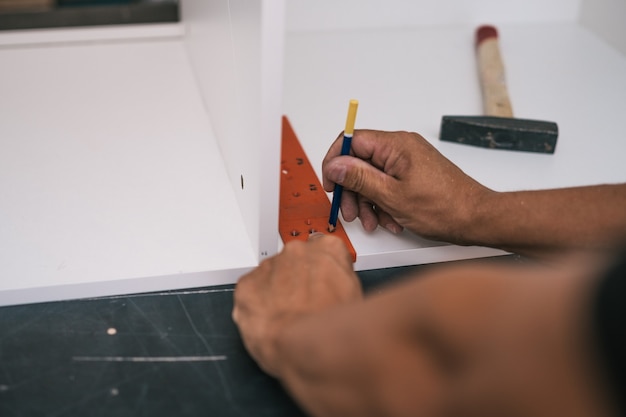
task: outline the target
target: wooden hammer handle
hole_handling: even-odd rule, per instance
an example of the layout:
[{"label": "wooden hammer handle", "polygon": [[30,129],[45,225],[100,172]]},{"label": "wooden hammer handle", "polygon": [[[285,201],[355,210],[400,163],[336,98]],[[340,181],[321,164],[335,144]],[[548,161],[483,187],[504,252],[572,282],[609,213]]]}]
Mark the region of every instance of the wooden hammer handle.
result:
[{"label": "wooden hammer handle", "polygon": [[476,50],[480,82],[482,91],[484,112],[486,116],[509,117],[513,117],[513,113],[505,81],[505,73],[499,47],[497,29],[492,26],[480,26],[476,32]]}]

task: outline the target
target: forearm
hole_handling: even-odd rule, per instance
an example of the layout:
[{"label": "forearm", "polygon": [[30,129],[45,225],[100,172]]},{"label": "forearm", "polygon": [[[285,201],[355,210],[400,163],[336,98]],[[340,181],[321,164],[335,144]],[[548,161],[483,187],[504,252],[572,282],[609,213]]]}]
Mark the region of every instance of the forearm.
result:
[{"label": "forearm", "polygon": [[[440,405],[441,395],[439,376],[434,362],[426,355],[420,355],[411,332],[407,331],[408,323],[414,315],[409,313],[411,301],[398,290],[383,296],[344,306],[308,318],[285,330],[276,345],[281,362],[278,377],[283,385],[304,409],[313,416],[409,416],[417,410],[433,411]],[[416,378],[428,381],[428,385],[416,383]]]},{"label": "forearm", "polygon": [[513,415],[542,417],[556,415],[605,417],[614,415],[598,381],[595,365],[584,346],[586,334],[583,330],[589,290],[600,264],[590,256],[554,266],[490,264],[437,268],[417,279],[409,280],[363,300],[344,304],[303,318],[284,328],[274,342],[275,375],[306,412],[313,417],[393,416]]},{"label": "forearm", "polygon": [[336,314],[345,315],[345,308],[343,312],[333,311],[332,316],[320,315],[304,320],[285,330],[277,340],[276,347],[280,363],[277,377],[285,388],[304,410],[312,416],[356,415],[360,412],[365,416],[369,405],[366,385],[371,378],[358,378],[360,371],[366,370],[358,357],[364,355],[354,344],[356,339],[350,336],[352,329],[341,329],[345,326]]},{"label": "forearm", "polygon": [[472,214],[463,228],[462,243],[495,247],[527,255],[544,255],[572,249],[594,249],[601,250],[613,248],[626,240],[626,184],[619,184],[556,189],[552,190],[488,193],[475,204]]}]

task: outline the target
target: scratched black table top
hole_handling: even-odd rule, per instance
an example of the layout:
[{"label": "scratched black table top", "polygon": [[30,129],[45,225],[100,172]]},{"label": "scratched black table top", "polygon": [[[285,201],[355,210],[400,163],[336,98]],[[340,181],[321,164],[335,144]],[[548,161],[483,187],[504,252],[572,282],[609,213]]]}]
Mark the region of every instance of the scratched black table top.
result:
[{"label": "scratched black table top", "polygon": [[[304,415],[284,391],[278,382],[262,372],[246,353],[230,315],[233,304],[233,285],[192,290],[36,304],[0,308],[0,416],[258,416],[286,416],[295,417]],[[366,291],[376,291],[378,285],[406,272],[403,268],[359,273]]]}]

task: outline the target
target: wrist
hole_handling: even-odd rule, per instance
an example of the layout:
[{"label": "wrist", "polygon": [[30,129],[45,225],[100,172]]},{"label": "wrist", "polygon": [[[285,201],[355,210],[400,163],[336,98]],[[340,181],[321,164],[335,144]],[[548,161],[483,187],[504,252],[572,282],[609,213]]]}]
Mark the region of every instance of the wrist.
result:
[{"label": "wrist", "polygon": [[497,217],[497,212],[502,206],[503,193],[494,191],[481,186],[479,190],[474,192],[467,198],[459,211],[460,215],[456,222],[456,230],[452,232],[455,239],[453,243],[466,246],[478,245],[479,246],[492,246],[496,245],[494,233],[494,218]]}]

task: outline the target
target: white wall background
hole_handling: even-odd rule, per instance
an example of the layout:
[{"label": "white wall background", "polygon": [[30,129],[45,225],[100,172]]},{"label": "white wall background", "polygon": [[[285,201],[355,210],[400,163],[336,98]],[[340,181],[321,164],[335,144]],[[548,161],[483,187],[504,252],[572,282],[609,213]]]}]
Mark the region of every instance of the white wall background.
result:
[{"label": "white wall background", "polygon": [[[472,1],[462,0],[376,0],[288,0],[287,5],[287,31],[298,31],[325,30],[371,27],[464,24],[478,24],[488,22],[497,23],[559,21],[577,21],[582,0],[476,0]],[[620,3],[624,4],[624,0],[600,0],[606,2]],[[597,0],[584,0],[588,3],[593,3]]]},{"label": "white wall background", "polygon": [[581,8],[580,21],[584,26],[590,29],[602,37],[607,43],[616,48],[622,53],[626,55],[626,0],[583,0]]}]

